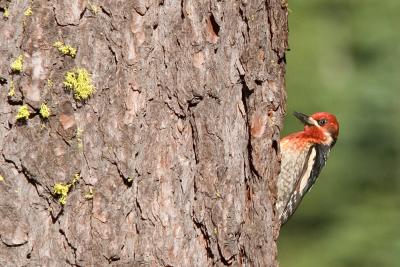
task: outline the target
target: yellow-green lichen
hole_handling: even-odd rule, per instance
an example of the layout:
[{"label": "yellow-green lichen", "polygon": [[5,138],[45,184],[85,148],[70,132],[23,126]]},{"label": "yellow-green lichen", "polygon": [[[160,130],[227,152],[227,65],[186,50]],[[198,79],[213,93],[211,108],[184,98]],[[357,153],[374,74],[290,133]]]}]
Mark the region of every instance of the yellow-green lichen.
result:
[{"label": "yellow-green lichen", "polygon": [[66,73],[65,78],[65,80],[63,84],[69,89],[73,90],[74,94],[74,98],[79,101],[88,99],[94,92],[95,90],[94,84],[93,86],[92,82],[91,77],[87,70],[83,68],[76,68]]},{"label": "yellow-green lichen", "polygon": [[13,72],[18,72],[18,73],[22,71],[23,69],[23,55],[18,56],[13,62],[12,62],[10,67]]},{"label": "yellow-green lichen", "polygon": [[4,181],[5,180],[3,176],[1,174],[0,176],[0,181]]},{"label": "yellow-green lichen", "polygon": [[56,183],[53,187],[53,191],[55,195],[59,196],[59,203],[63,205],[67,204],[66,203],[67,197],[71,187],[75,186],[79,179],[81,178],[79,173],[76,173],[70,183]]},{"label": "yellow-green lichen", "polygon": [[89,1],[88,6],[89,4],[89,10],[95,15],[97,15],[100,11],[100,7],[97,5]]},{"label": "yellow-green lichen", "polygon": [[50,114],[50,109],[48,107],[45,103],[42,103],[40,107],[39,114],[40,112],[41,117],[45,119],[49,118],[49,117],[51,113]]},{"label": "yellow-green lichen", "polygon": [[64,43],[60,41],[56,41],[53,45],[53,47],[59,48],[60,47],[64,45]]},{"label": "yellow-green lichen", "polygon": [[33,13],[31,7],[29,7],[24,11],[24,15],[27,16],[31,16]]},{"label": "yellow-green lichen", "polygon": [[93,188],[90,188],[88,193],[87,191],[86,194],[84,196],[85,199],[88,200],[93,199],[94,195],[94,193],[92,189]]},{"label": "yellow-green lichen", "polygon": [[48,88],[52,88],[54,84],[54,83],[51,79],[47,79],[47,84]]},{"label": "yellow-green lichen", "polygon": [[10,10],[6,7],[5,9],[4,7],[4,11],[3,16],[4,18],[8,18],[10,14],[9,11]]},{"label": "yellow-green lichen", "polygon": [[14,81],[11,81],[10,84],[9,89],[8,96],[11,97],[15,96],[15,88]]},{"label": "yellow-green lichen", "polygon": [[215,228],[213,230],[214,235],[218,235],[218,230],[219,229]]},{"label": "yellow-green lichen", "polygon": [[30,113],[28,109],[28,106],[26,105],[21,105],[23,106],[19,107],[18,112],[16,116],[16,119],[19,120],[28,120],[30,115]]},{"label": "yellow-green lichen", "polygon": [[65,205],[68,193],[71,186],[71,184],[57,183],[54,186],[54,194],[58,195],[60,196],[59,201],[60,204]]},{"label": "yellow-green lichen", "polygon": [[60,41],[58,41],[54,43],[53,46],[56,47],[61,54],[71,56],[73,58],[75,58],[77,51],[77,49],[69,45],[67,45]]},{"label": "yellow-green lichen", "polygon": [[75,186],[75,185],[79,180],[81,177],[79,173],[76,173],[73,178],[72,183],[71,181],[71,185]]}]

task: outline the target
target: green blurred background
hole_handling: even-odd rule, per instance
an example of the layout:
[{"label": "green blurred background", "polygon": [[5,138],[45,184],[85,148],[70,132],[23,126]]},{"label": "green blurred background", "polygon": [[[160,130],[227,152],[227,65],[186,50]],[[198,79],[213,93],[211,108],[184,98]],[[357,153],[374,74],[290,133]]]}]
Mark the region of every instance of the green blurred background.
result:
[{"label": "green blurred background", "polygon": [[310,191],[293,217],[283,228],[279,240],[279,258],[281,267],[400,267],[400,85],[400,0],[289,0],[289,42],[291,51],[287,53],[287,83],[288,101],[284,135],[302,128],[301,124],[291,115],[294,110],[309,114],[319,111],[326,111],[336,114],[340,123],[339,139],[315,187]]}]

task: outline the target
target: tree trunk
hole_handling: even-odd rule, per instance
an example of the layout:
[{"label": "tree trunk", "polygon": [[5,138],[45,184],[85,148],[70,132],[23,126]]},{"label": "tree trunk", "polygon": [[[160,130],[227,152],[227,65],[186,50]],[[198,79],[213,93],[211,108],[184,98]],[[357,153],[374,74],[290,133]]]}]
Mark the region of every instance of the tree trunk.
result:
[{"label": "tree trunk", "polygon": [[[6,1],[2,0],[0,5],[3,16],[0,22],[0,121],[0,266],[101,266],[111,264],[121,266],[276,266],[276,240],[279,228],[273,209],[275,198],[274,179],[279,171],[278,143],[285,102],[284,81],[287,40],[287,10],[280,0],[256,1],[167,1],[161,0],[105,1]],[[82,100],[64,84],[66,73],[83,67],[90,73],[96,90],[87,100]],[[16,119],[19,108],[26,104],[31,114],[28,119]],[[46,103],[52,113],[47,120],[40,112],[41,103]],[[22,70],[10,66],[21,54],[23,59]],[[56,183],[66,189],[65,204],[61,192],[55,193]],[[54,45],[58,40],[71,47]],[[72,48],[78,48],[75,58]]]}]

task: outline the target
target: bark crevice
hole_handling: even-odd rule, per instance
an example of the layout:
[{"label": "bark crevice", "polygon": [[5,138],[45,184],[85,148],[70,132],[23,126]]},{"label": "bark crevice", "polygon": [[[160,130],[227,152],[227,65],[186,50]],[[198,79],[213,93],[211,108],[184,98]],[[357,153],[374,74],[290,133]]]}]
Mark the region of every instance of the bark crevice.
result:
[{"label": "bark crevice", "polygon": [[69,265],[79,267],[83,267],[77,263],[77,252],[76,254],[77,248],[71,244],[67,237],[66,233],[61,229],[59,229],[59,232],[64,239],[68,246],[71,250],[74,258],[74,262],[70,262],[68,258],[67,259],[66,261]]}]

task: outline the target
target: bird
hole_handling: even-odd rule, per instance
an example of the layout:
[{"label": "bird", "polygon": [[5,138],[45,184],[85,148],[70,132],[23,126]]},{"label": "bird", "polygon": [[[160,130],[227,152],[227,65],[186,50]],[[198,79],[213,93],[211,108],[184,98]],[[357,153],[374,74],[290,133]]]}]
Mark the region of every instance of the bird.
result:
[{"label": "bird", "polygon": [[339,124],[336,116],[327,112],[318,112],[310,116],[304,114],[299,112],[294,112],[294,116],[301,121],[304,125],[303,131],[293,133],[281,139],[280,143],[281,157],[281,170],[277,178],[277,200],[275,205],[275,209],[278,214],[281,226],[285,224],[294,213],[305,195],[311,188],[316,181],[322,169],[325,165],[331,150],[336,143],[339,133]]}]

